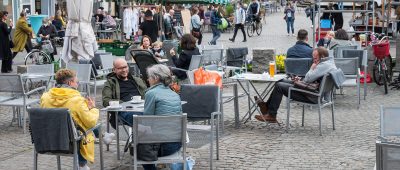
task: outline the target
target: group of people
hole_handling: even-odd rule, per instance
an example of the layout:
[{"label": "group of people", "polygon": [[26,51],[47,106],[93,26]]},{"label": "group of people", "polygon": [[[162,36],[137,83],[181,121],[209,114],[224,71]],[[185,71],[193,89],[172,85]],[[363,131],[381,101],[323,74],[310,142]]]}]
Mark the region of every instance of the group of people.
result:
[{"label": "group of people", "polygon": [[[182,114],[181,101],[179,95],[175,92],[171,90],[169,86],[173,79],[171,71],[167,66],[160,64],[154,65],[147,68],[149,87],[147,87],[145,82],[140,78],[130,74],[128,65],[125,59],[120,58],[113,60],[113,72],[107,75],[107,80],[102,92],[102,103],[104,107],[109,106],[110,101],[126,102],[132,100],[132,96],[141,96],[145,101],[143,112],[119,112],[119,118],[122,123],[129,126],[133,126],[133,114],[142,115],[175,115]],[[78,81],[75,71],[67,69],[61,69],[55,74],[56,86],[41,96],[41,107],[46,108],[68,108],[76,124],[85,131],[94,127],[99,120],[99,109],[96,108],[95,102],[90,98],[83,97],[78,90]],[[85,138],[81,140],[79,146],[80,150],[78,155],[79,161],[80,169],[91,169],[87,166],[87,162],[94,162],[94,141],[95,136],[103,135],[106,136],[111,134],[99,134],[95,129],[94,133],[87,134]],[[172,154],[181,148],[181,143],[162,143],[160,149],[159,156],[164,156]],[[113,128],[117,128],[115,117],[115,113],[111,112],[110,123]],[[144,165],[144,170],[156,170],[155,165]],[[107,143],[111,142],[109,138]]]}]

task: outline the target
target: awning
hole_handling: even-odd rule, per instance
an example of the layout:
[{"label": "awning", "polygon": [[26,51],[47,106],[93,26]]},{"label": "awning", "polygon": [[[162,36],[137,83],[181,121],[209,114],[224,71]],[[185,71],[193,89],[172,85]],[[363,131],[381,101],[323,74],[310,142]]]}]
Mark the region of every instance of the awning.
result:
[{"label": "awning", "polygon": [[143,3],[150,4],[159,4],[161,2],[163,4],[219,4],[224,5],[228,4],[230,0],[137,0],[136,2],[143,4]]}]

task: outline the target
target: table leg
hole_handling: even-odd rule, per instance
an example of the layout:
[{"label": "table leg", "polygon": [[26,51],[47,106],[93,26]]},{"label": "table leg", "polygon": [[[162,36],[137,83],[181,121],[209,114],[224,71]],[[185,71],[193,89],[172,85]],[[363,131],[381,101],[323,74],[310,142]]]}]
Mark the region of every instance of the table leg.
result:
[{"label": "table leg", "polygon": [[117,160],[120,160],[120,152],[119,137],[119,123],[118,112],[115,113],[116,126],[116,130],[117,144]]},{"label": "table leg", "polygon": [[[107,123],[107,133],[111,132],[110,131],[110,127],[109,118],[109,113],[110,112],[106,111],[107,112],[106,121],[107,119],[106,125]],[[107,144],[107,146],[106,150],[109,151],[109,144]]]},{"label": "table leg", "polygon": [[234,100],[234,105],[235,121],[235,127],[236,129],[239,128],[239,115],[238,100],[238,91],[237,84],[233,84],[233,88]]}]

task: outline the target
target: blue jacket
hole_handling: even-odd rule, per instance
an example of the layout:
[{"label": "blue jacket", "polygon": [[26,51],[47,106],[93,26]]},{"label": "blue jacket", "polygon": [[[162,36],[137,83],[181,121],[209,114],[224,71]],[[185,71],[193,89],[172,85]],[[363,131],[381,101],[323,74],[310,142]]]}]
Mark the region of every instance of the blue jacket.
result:
[{"label": "blue jacket", "polygon": [[288,49],[287,54],[287,58],[312,58],[312,54],[313,50],[311,46],[306,43],[302,41],[297,41],[295,45],[292,47]]},{"label": "blue jacket", "polygon": [[171,115],[180,114],[182,113],[181,100],[179,95],[171,90],[170,88],[160,83],[160,84],[153,85],[153,86],[149,88],[145,94],[144,116],[145,115]]}]

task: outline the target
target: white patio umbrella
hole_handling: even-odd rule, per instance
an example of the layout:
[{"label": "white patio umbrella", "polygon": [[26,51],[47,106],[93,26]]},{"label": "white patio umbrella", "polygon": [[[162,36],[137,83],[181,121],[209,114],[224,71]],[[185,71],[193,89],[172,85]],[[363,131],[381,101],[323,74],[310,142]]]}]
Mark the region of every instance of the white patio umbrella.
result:
[{"label": "white patio umbrella", "polygon": [[64,44],[62,54],[62,58],[66,64],[73,59],[90,59],[94,56],[94,52],[98,49],[95,35],[91,25],[92,12],[93,8],[93,0],[68,0],[67,3],[68,17],[68,21],[65,34],[64,40]]}]

